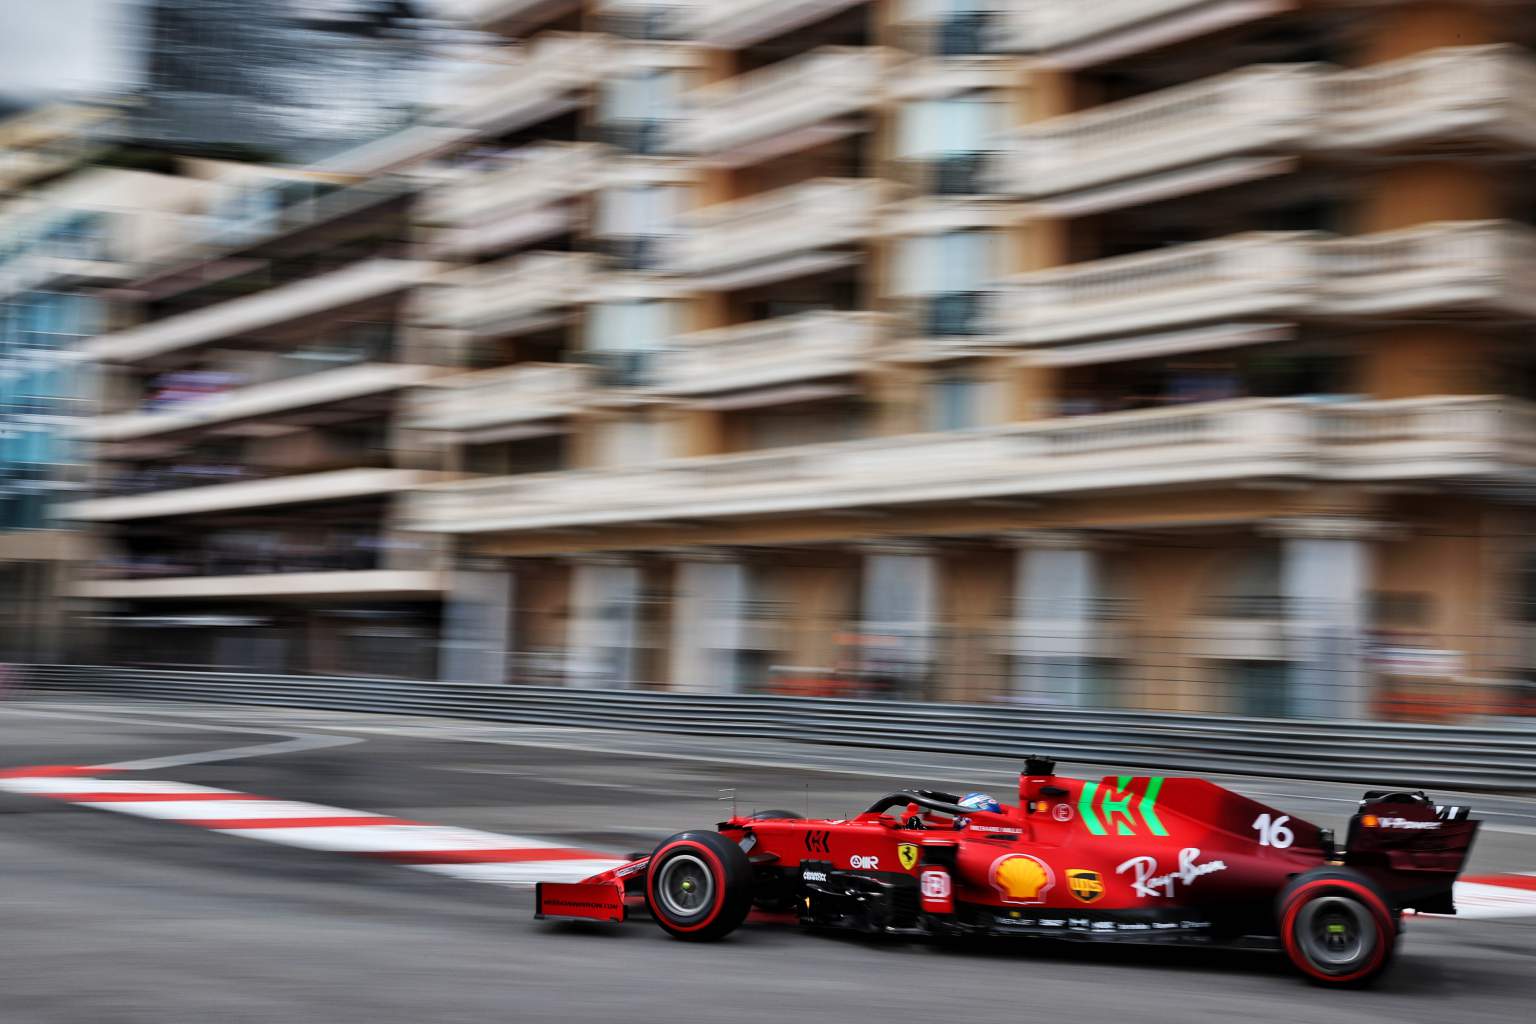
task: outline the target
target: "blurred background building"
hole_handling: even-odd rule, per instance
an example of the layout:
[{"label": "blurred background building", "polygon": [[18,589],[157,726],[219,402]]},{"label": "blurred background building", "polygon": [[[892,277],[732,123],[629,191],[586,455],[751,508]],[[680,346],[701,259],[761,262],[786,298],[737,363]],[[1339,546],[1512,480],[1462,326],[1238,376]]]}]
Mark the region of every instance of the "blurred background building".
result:
[{"label": "blurred background building", "polygon": [[[220,5],[160,4],[156,81],[211,82],[231,38],[336,39],[336,75],[381,97],[370,121],[335,110],[337,148],[298,146],[283,164],[236,162],[212,127],[208,151],[149,132],[158,187],[136,202],[162,242],[110,278],[70,279],[95,312],[47,343],[92,381],[93,417],[59,434],[43,478],[84,482],[63,451],[89,445],[94,488],[53,513],[96,545],[70,586],[70,613],[107,658],[146,664],[705,691],[869,694],[1288,715],[1527,713],[1532,672],[1532,354],[1536,125],[1536,4],[1485,0],[700,0],[440,0],[436,4],[302,5],[299,20],[228,22]],[[268,112],[299,110],[331,71],[289,68],[280,56],[245,63],[232,88]],[[438,93],[421,86],[444,62],[419,36],[427,13],[481,33],[453,55],[479,65]],[[38,491],[18,456],[6,456],[6,494]],[[393,119],[410,95],[424,97],[407,125]],[[17,183],[28,202],[54,185]],[[8,375],[39,358],[5,355]]]}]

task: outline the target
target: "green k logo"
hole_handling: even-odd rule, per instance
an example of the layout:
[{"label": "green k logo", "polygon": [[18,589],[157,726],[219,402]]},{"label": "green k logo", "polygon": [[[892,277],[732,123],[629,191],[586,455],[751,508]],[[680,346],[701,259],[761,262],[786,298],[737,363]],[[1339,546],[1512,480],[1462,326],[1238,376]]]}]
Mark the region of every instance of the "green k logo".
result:
[{"label": "green k logo", "polygon": [[1108,835],[1112,831],[1119,836],[1136,836],[1139,828],[1144,828],[1147,834],[1160,837],[1169,835],[1156,813],[1156,800],[1163,782],[1163,777],[1147,777],[1145,787],[1138,796],[1132,784],[1143,780],[1121,775],[1113,784],[1106,780],[1103,784],[1092,782],[1085,783],[1078,803],[1078,812],[1089,831],[1095,835]]}]

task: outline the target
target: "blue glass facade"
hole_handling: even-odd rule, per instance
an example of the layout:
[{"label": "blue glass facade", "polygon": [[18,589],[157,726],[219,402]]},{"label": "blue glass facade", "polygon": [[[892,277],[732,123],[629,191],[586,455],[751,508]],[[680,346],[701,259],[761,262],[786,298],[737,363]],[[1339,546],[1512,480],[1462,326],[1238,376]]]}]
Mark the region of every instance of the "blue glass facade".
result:
[{"label": "blue glass facade", "polygon": [[77,460],[70,434],[81,411],[81,376],[69,353],[79,340],[95,332],[98,318],[98,300],[89,295],[33,290],[0,297],[0,530],[56,528],[49,515],[53,497],[59,494]]}]

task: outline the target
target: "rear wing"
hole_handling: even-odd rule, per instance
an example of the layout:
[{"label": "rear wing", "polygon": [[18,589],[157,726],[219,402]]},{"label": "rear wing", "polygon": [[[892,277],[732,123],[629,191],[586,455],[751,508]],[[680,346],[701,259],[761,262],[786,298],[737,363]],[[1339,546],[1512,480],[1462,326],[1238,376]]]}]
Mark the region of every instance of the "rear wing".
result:
[{"label": "rear wing", "polygon": [[1463,805],[1437,805],[1422,791],[1372,791],[1365,794],[1349,824],[1344,853],[1345,864],[1368,873],[1388,891],[1399,909],[1412,909],[1423,913],[1454,914],[1453,884],[1464,867],[1480,823],[1470,818],[1471,808]]}]

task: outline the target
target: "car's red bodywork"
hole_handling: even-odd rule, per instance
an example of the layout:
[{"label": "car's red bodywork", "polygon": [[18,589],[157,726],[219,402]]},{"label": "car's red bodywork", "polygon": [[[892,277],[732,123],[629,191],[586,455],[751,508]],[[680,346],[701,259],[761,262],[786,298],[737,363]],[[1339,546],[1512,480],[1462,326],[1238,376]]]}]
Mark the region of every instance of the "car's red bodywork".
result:
[{"label": "car's red bodywork", "polygon": [[[1417,793],[1367,793],[1341,847],[1320,827],[1199,778],[1112,776],[1093,781],[1056,776],[1051,762],[1032,758],[1020,778],[1017,802],[993,813],[966,810],[952,795],[921,790],[891,794],[854,818],[831,820],[736,815],[716,829],[746,852],[754,869],[757,905],[792,909],[803,923],[913,934],[991,934],[1103,940],[1281,944],[1279,896],[1295,878],[1333,868],[1354,872],[1379,894],[1395,921],[1403,910],[1452,914],[1451,889],[1478,827],[1461,808],[1439,808]],[[539,915],[617,920],[646,901],[649,858],[642,858],[576,885],[542,884],[538,892]]]}]

